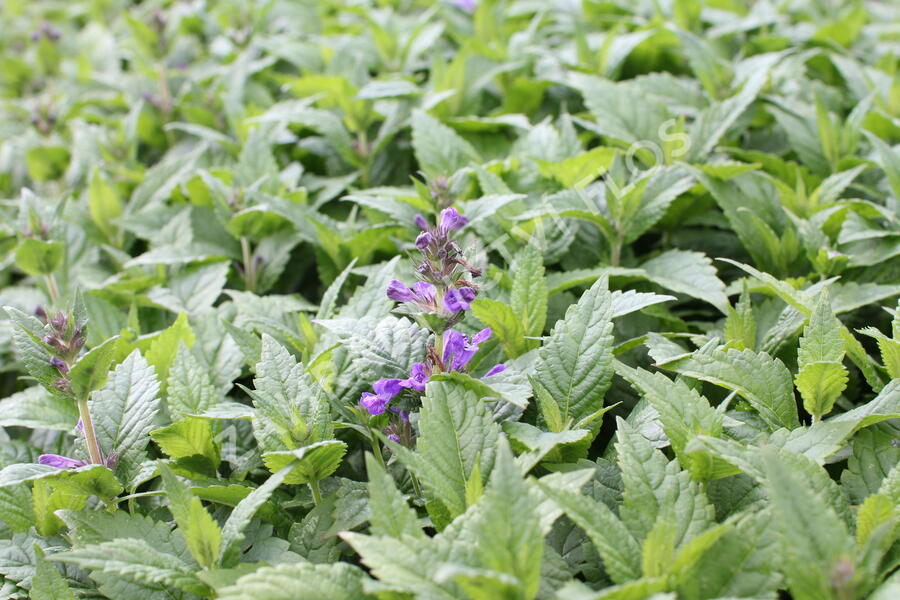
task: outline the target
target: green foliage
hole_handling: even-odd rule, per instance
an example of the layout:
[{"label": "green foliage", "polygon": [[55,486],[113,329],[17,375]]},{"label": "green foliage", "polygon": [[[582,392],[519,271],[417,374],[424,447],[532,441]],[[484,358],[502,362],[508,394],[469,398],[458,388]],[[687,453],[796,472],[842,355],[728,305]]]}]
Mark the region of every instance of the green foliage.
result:
[{"label": "green foliage", "polygon": [[270,0],[9,2],[0,7],[0,462],[0,598],[147,600],[239,599],[520,600],[893,600],[900,595],[900,217],[900,71],[897,3],[853,0],[772,2],[535,2],[528,0]]}]

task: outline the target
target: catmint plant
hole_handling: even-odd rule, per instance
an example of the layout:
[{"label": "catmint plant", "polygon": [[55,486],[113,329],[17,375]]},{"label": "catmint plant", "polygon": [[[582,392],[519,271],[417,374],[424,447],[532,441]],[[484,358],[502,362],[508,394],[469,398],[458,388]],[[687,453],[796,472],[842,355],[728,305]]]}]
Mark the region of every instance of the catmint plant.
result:
[{"label": "catmint plant", "polygon": [[59,375],[48,384],[55,392],[74,398],[78,404],[79,418],[77,428],[83,436],[90,463],[56,454],[43,454],[38,458],[38,463],[63,469],[79,467],[88,464],[99,464],[114,467],[116,462],[116,455],[104,457],[96,437],[88,403],[88,392],[77,395],[73,388],[70,372],[78,360],[86,340],[85,324],[78,322],[72,311],[56,311],[50,315],[42,306],[35,310],[35,316],[44,323],[46,333],[41,339],[49,355],[49,363]]},{"label": "catmint plant", "polygon": [[[408,412],[388,405],[404,392],[415,398],[424,393],[426,384],[433,374],[452,371],[466,372],[469,363],[479,348],[491,335],[491,329],[486,328],[469,337],[452,328],[461,321],[477,296],[478,287],[472,280],[482,275],[481,270],[469,264],[463,257],[461,249],[451,235],[466,225],[469,221],[452,206],[441,210],[437,224],[434,228],[420,215],[415,218],[416,225],[422,230],[414,243],[421,256],[414,269],[419,280],[411,288],[396,279],[389,283],[386,291],[388,298],[404,304],[399,311],[412,317],[432,334],[434,342],[427,346],[427,360],[413,364],[407,379],[387,378],[378,380],[373,386],[373,391],[363,393],[359,403],[372,415],[380,415],[390,408],[399,418],[385,430],[391,440],[407,444],[412,440]],[[498,363],[484,375],[488,377],[504,371],[504,365]]]}]

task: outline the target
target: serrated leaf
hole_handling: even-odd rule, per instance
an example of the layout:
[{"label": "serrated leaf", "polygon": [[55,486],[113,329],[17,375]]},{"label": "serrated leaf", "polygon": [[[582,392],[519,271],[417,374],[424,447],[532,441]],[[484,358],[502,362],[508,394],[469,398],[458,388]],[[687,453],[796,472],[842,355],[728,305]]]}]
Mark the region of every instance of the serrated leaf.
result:
[{"label": "serrated leaf", "polygon": [[305,600],[364,600],[373,597],[363,591],[364,573],[357,568],[344,563],[329,564],[287,563],[279,565],[263,567],[238,579],[233,585],[219,589],[216,597],[222,600],[293,600],[301,598]]},{"label": "serrated leaf", "polygon": [[534,341],[525,339],[525,332],[522,320],[518,316],[512,307],[499,301],[487,298],[478,298],[472,304],[472,312],[474,316],[492,330],[493,334],[497,336],[503,346],[505,354],[512,359],[526,353]]},{"label": "serrated leaf", "polygon": [[408,465],[437,496],[454,517],[466,509],[466,484],[477,464],[482,478],[489,477],[492,468],[499,431],[484,403],[471,392],[462,387],[449,382],[434,382],[427,385],[420,414],[419,433],[415,453],[391,442],[390,447],[398,454],[398,458]]},{"label": "serrated leaf", "polygon": [[169,372],[166,402],[169,412],[173,419],[183,416],[200,414],[205,412],[217,404],[220,397],[211,379],[208,369],[203,366],[183,342],[180,342]]},{"label": "serrated leaf", "polygon": [[418,163],[421,169],[430,177],[443,175],[448,177],[471,162],[481,162],[474,148],[454,131],[424,111],[416,110],[412,116],[412,141]]},{"label": "serrated leaf", "polygon": [[201,457],[207,461],[212,471],[209,475],[214,475],[220,459],[219,450],[214,440],[212,426],[209,420],[192,417],[187,417],[168,426],[151,432],[151,437],[170,458],[174,460],[192,457]]},{"label": "serrated leaf", "polygon": [[847,386],[848,378],[848,371],[842,364],[835,362],[826,362],[807,362],[796,376],[795,384],[803,400],[804,409],[809,413],[817,418],[827,414],[831,411],[836,401]]},{"label": "serrated leaf", "polygon": [[43,556],[42,552],[38,550],[36,568],[29,597],[33,600],[75,600],[75,594],[69,587],[57,567],[46,560]]},{"label": "serrated leaf", "polygon": [[393,478],[378,463],[371,454],[366,454],[366,469],[368,480],[369,504],[371,512],[370,519],[370,528],[373,535],[401,538],[405,535],[420,538],[424,537],[415,512],[407,503],[397,488]]},{"label": "serrated leaf", "polygon": [[[669,360],[658,366],[686,376],[710,382],[737,392],[753,406],[767,424],[774,429],[780,427],[794,428],[799,425],[796,402],[790,373],[781,361],[763,353],[758,353],[751,350],[719,349],[710,348],[694,353],[688,357]],[[658,337],[651,334],[648,343],[655,358],[653,345]]]},{"label": "serrated leaf", "polygon": [[670,250],[640,265],[649,280],[667,289],[706,301],[725,313],[729,304],[724,292],[726,287],[717,276],[716,271],[709,259],[703,253],[680,250]]},{"label": "serrated leaf", "polygon": [[331,475],[339,466],[347,449],[346,443],[338,440],[327,440],[313,443],[291,451],[281,451],[265,453],[263,460],[269,470],[274,474],[289,465],[294,465],[286,479],[284,483],[295,484],[301,484],[319,481]]},{"label": "serrated leaf", "polygon": [[852,561],[854,546],[846,525],[821,496],[803,485],[787,464],[783,463],[775,453],[763,449],[762,454],[766,485],[772,504],[774,523],[781,538],[782,564],[792,595],[799,600],[818,600],[836,597],[830,583],[833,579],[829,576],[836,569],[841,569],[840,561]]},{"label": "serrated leaf", "polygon": [[613,339],[612,334],[612,296],[609,292],[607,277],[602,277],[587,291],[575,305],[569,307],[563,320],[557,322],[544,346],[538,350],[538,357],[532,382],[537,394],[552,400],[557,405],[563,424],[570,419],[577,421],[602,408],[605,394],[612,380]]},{"label": "serrated leaf", "polygon": [[140,583],[166,585],[190,593],[205,595],[209,590],[194,574],[194,568],[172,555],[157,550],[144,540],[131,538],[114,540],[97,544],[92,544],[49,556],[51,560],[74,564],[82,568],[115,574]]},{"label": "serrated leaf", "polygon": [[218,560],[224,566],[232,566],[238,557],[238,546],[244,538],[244,532],[256,512],[264,505],[279,486],[285,482],[293,467],[289,465],[271,476],[261,485],[246,496],[237,504],[221,530],[222,539],[221,548]]},{"label": "serrated leaf", "polygon": [[89,404],[98,441],[102,451],[108,456],[115,452],[118,457],[117,471],[123,473],[127,479],[134,473],[140,463],[146,456],[145,450],[158,408],[159,383],[153,369],[137,350],[114,369],[103,388],[92,393]]},{"label": "serrated leaf", "polygon": [[605,568],[614,582],[623,583],[641,577],[641,551],[640,547],[624,524],[606,505],[574,492],[556,489],[539,482],[538,484],[543,493],[557,503],[568,516],[585,531],[597,549],[604,562]]},{"label": "serrated leaf", "polygon": [[165,463],[159,462],[159,469],[169,501],[169,507],[193,557],[202,568],[209,569],[218,565],[219,556],[222,540],[221,530],[216,522],[202,504],[200,499],[192,495],[188,486],[178,480],[170,468]]},{"label": "serrated leaf", "polygon": [[[511,268],[512,272],[512,288],[510,298],[510,304],[514,313],[522,325],[522,331],[526,337],[533,337],[542,335],[546,319],[548,293],[544,277],[543,254],[536,244],[529,244],[518,255]],[[529,349],[538,346],[534,340],[527,340],[525,346]]]}]

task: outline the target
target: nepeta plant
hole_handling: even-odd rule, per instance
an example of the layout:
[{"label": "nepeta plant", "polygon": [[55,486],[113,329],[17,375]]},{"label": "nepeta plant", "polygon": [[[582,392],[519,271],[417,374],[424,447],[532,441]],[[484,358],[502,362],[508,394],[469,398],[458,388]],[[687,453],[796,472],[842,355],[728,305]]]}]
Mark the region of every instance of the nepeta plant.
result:
[{"label": "nepeta plant", "polygon": [[0,600],[894,600],[900,597],[900,322],[900,5],[882,0],[711,1],[358,0],[8,1],[0,3],[0,473]]},{"label": "nepeta plant", "polygon": [[[423,258],[415,266],[415,273],[420,279],[410,288],[398,280],[392,280],[387,287],[387,298],[404,304],[403,314],[408,314],[431,332],[434,342],[427,345],[426,361],[414,363],[407,378],[380,379],[373,386],[374,393],[364,391],[359,402],[372,415],[381,415],[393,399],[407,389],[417,396],[426,391],[426,384],[434,373],[463,372],[481,344],[491,336],[491,328],[486,328],[469,337],[451,328],[458,324],[477,296],[477,285],[468,278],[480,277],[483,272],[466,262],[456,241],[452,238],[451,233],[465,226],[468,220],[453,207],[442,209],[436,227],[430,227],[424,217],[417,215],[414,223],[423,230],[416,238],[415,244]],[[396,431],[409,431],[408,411],[392,408],[399,416],[399,423],[391,426],[390,438],[398,442],[401,437]],[[487,371],[484,378],[504,371],[504,364],[497,364]],[[404,438],[410,440],[408,433]]]}]

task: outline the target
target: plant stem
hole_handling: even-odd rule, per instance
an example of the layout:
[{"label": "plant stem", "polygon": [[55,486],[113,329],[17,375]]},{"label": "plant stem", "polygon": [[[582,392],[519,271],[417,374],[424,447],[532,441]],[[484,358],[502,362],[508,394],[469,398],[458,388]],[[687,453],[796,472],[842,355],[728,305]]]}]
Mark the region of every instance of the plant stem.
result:
[{"label": "plant stem", "polygon": [[378,463],[382,468],[385,468],[385,464],[382,453],[380,447],[380,441],[373,434],[371,441],[373,452],[374,457]]},{"label": "plant stem", "polygon": [[101,452],[97,441],[91,416],[90,414],[87,394],[78,400],[78,407],[84,431],[87,449],[93,464],[104,464]]},{"label": "plant stem", "polygon": [[[444,339],[444,333],[435,333],[435,352],[440,363],[444,362],[443,361]],[[441,364],[436,365],[436,367],[440,368]]]},{"label": "plant stem", "polygon": [[423,497],[420,485],[415,475],[412,471],[409,471],[414,492],[419,499]]},{"label": "plant stem", "polygon": [[317,480],[310,480],[308,484],[311,490],[313,497],[314,503],[316,506],[321,505],[322,499]]},{"label": "plant stem", "polygon": [[244,270],[245,290],[251,292],[255,291],[256,280],[255,266],[252,259],[252,254],[249,241],[246,237],[242,236],[240,240],[242,251],[242,255]]},{"label": "plant stem", "polygon": [[52,305],[57,305],[60,297],[60,293],[55,278],[52,273],[45,274],[45,280]]}]

